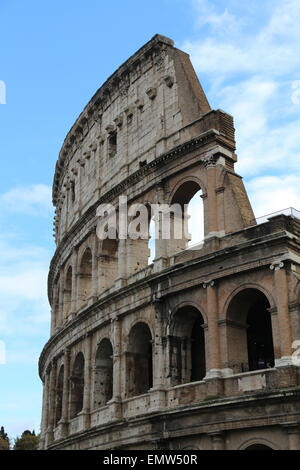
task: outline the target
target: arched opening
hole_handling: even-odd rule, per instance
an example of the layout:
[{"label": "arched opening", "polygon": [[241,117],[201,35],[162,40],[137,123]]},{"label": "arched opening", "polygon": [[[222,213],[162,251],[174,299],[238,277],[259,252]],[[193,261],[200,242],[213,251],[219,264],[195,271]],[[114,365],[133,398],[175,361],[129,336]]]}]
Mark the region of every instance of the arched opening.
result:
[{"label": "arched opening", "polygon": [[59,327],[61,324],[60,305],[59,301],[60,299],[60,290],[59,285],[56,285],[54,292],[55,293],[54,298],[54,323],[55,327]]},{"label": "arched opening", "polygon": [[71,309],[72,289],[72,268],[70,265],[67,272],[65,283],[64,296],[64,318],[66,319],[67,316]]},{"label": "arched opening", "polygon": [[79,307],[83,306],[91,295],[92,287],[92,254],[90,248],[87,248],[84,253],[81,259],[79,274],[80,281],[79,282],[79,290],[78,295],[79,303]]},{"label": "arched opening", "polygon": [[127,397],[133,397],[147,392],[153,385],[153,375],[152,352],[152,336],[149,328],[145,323],[141,322],[134,325],[131,330],[129,335],[128,348],[126,355],[126,369],[127,373],[126,380],[126,393]]},{"label": "arched opening", "polygon": [[203,317],[196,307],[192,306],[184,306],[178,310],[174,316],[170,330],[170,336],[168,337],[169,347],[169,353],[170,375],[172,385],[188,383],[202,380],[206,374],[205,348],[204,323]]},{"label": "arched opening", "polygon": [[95,364],[94,389],[94,408],[98,408],[105,405],[112,397],[113,391],[113,349],[111,343],[108,339],[103,339],[100,344],[97,350]]},{"label": "arched opening", "polygon": [[201,248],[204,238],[204,211],[202,197],[202,191],[200,188],[194,195],[191,199],[188,204],[187,212],[188,216],[188,232],[190,235],[190,239],[188,242],[188,248],[194,248],[192,249]]},{"label": "arched opening", "polygon": [[149,251],[148,265],[152,264],[155,258],[156,251],[155,246],[155,222],[153,218],[150,220],[149,227],[149,241],[148,245]]},{"label": "arched opening", "polygon": [[59,370],[58,378],[57,379],[56,395],[56,399],[55,420],[55,424],[57,425],[60,420],[62,416],[62,412],[63,394],[63,386],[64,370],[64,366],[62,365]]},{"label": "arched opening", "polygon": [[72,374],[70,378],[71,392],[71,404],[70,415],[71,419],[77,416],[80,411],[82,410],[83,406],[84,381],[84,357],[81,352],[77,354],[75,359],[72,371]]},{"label": "arched opening", "polygon": [[[190,248],[198,249],[200,248],[204,238],[204,216],[203,203],[201,198],[202,194],[201,188],[197,182],[192,180],[190,181],[185,181],[176,191],[172,199],[171,205],[176,204],[181,207],[181,215],[175,213],[171,218],[171,237],[169,247],[169,255]],[[182,226],[181,235],[179,238],[178,234],[180,222]]]},{"label": "arched opening", "polygon": [[148,203],[144,204],[137,203],[132,205],[129,209],[128,237],[127,242],[127,271],[129,275],[131,275],[147,267],[149,263],[151,235],[149,230],[151,221],[151,208]]},{"label": "arched opening", "polygon": [[270,451],[274,450],[270,447],[266,445],[262,444],[253,444],[243,450],[250,451],[255,451],[259,450],[266,451]]},{"label": "arched opening", "polygon": [[118,240],[106,238],[107,239],[103,240],[101,253],[99,257],[99,265],[100,287],[100,293],[107,289],[111,287],[118,276]]},{"label": "arched opening", "polygon": [[274,365],[274,352],[272,330],[271,317],[269,311],[270,305],[266,296],[257,289],[249,288],[241,291],[232,299],[228,307],[227,314],[228,323],[227,328],[228,366],[236,373],[263,369],[273,367]]}]

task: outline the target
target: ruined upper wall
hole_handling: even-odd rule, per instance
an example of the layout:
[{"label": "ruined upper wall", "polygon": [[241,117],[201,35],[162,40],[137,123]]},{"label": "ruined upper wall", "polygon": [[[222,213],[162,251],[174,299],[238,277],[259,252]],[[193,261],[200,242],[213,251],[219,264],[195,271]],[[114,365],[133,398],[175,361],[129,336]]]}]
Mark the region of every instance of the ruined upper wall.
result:
[{"label": "ruined upper wall", "polygon": [[180,130],[210,111],[210,107],[187,54],[175,48],[173,41],[160,35],[156,35],[123,64],[104,84],[95,94],[83,111],[69,132],[61,149],[56,167],[53,186],[53,203],[57,207],[55,225],[60,239],[63,234],[87,208],[113,187],[142,166],[150,162],[159,155],[186,140],[196,136],[195,131],[180,134]]}]

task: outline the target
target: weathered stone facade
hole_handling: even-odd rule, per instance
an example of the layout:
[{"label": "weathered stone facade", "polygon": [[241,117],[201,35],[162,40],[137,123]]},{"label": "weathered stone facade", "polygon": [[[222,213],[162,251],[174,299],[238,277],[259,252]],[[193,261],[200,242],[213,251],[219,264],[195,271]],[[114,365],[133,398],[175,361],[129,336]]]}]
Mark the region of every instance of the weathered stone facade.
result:
[{"label": "weathered stone facade", "polygon": [[[55,233],[57,248],[50,266],[48,290],[51,307],[51,336],[40,357],[39,370],[44,389],[40,448],[50,449],[243,449],[260,446],[276,449],[300,449],[300,379],[299,368],[292,361],[292,342],[300,339],[300,220],[292,215],[279,214],[257,225],[241,177],[233,170],[236,160],[233,118],[224,111],[211,109],[187,55],[174,47],[170,39],[156,35],[120,67],[94,95],[66,137],[57,162],[53,187],[53,201],[56,208]],[[119,195],[127,196],[129,204],[180,203],[186,205],[201,188],[204,211],[204,243],[195,250],[186,249],[187,240],[155,240],[155,260],[148,265],[149,249],[147,240],[99,240],[96,235],[96,207],[107,202],[118,206]]]}]

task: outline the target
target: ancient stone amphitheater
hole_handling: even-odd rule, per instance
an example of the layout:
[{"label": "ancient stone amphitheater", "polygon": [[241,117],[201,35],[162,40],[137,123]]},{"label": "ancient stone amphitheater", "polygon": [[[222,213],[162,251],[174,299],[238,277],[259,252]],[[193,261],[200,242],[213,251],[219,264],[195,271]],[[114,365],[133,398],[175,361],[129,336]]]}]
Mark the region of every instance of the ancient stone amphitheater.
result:
[{"label": "ancient stone amphitheater", "polygon": [[[50,266],[48,290],[51,307],[51,335],[41,354],[38,370],[44,386],[40,449],[300,449],[300,390],[299,359],[296,340],[300,340],[300,214],[291,209],[256,221],[241,178],[235,171],[236,156],[233,118],[224,111],[211,109],[187,54],[175,48],[172,40],[157,34],[123,64],[102,86],[91,99],[67,135],[59,155],[53,183],[53,202],[55,206],[55,234],[57,247]],[[159,235],[155,240],[155,256],[149,263],[150,243],[147,238],[122,238],[101,240],[97,235],[97,208],[104,203],[111,203],[119,211],[119,196],[127,196],[128,206],[179,203],[182,207],[201,194],[204,218],[196,217],[196,225],[204,227],[204,242],[190,248],[188,237],[166,239]]]}]

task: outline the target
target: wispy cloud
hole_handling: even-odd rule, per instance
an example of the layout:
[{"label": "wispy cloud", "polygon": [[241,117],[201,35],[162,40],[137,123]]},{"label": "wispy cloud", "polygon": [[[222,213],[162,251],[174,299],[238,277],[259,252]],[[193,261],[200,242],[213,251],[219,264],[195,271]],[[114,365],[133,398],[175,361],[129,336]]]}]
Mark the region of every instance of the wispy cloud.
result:
[{"label": "wispy cloud", "polygon": [[[239,2],[233,0],[217,2],[205,0],[194,0],[192,3],[196,12],[195,26],[199,34],[187,39],[182,47],[189,52],[201,82],[205,80],[209,85],[207,93],[212,106],[221,108],[233,115],[235,120],[238,156],[239,160],[236,169],[246,180],[246,185],[254,208],[258,215],[279,209],[283,206],[300,206],[299,192],[300,184],[300,143],[299,139],[300,119],[300,106],[293,98],[295,80],[300,79],[300,37],[299,33],[300,5],[299,0],[291,0],[256,2]],[[267,174],[270,178],[265,180]]]},{"label": "wispy cloud", "polygon": [[30,215],[47,215],[52,211],[51,194],[51,187],[43,184],[38,184],[29,186],[13,188],[0,196],[0,213],[9,212],[22,213]]},{"label": "wispy cloud", "polygon": [[[10,221],[12,213],[17,212],[27,217],[25,227],[23,218],[18,215],[14,220],[14,231],[7,230],[0,235],[0,338],[7,343],[7,363],[17,362],[24,364],[29,362],[37,364],[38,353],[34,338],[48,333],[49,315],[49,307],[47,297],[47,279],[51,250],[41,244],[41,239],[35,243],[34,239],[36,215],[40,217],[46,214],[51,218],[50,207],[51,209],[49,186],[40,184],[19,188],[14,188],[0,196],[0,215],[3,222]],[[26,338],[26,347],[16,340],[21,337]],[[29,237],[31,241],[26,241]]]}]

